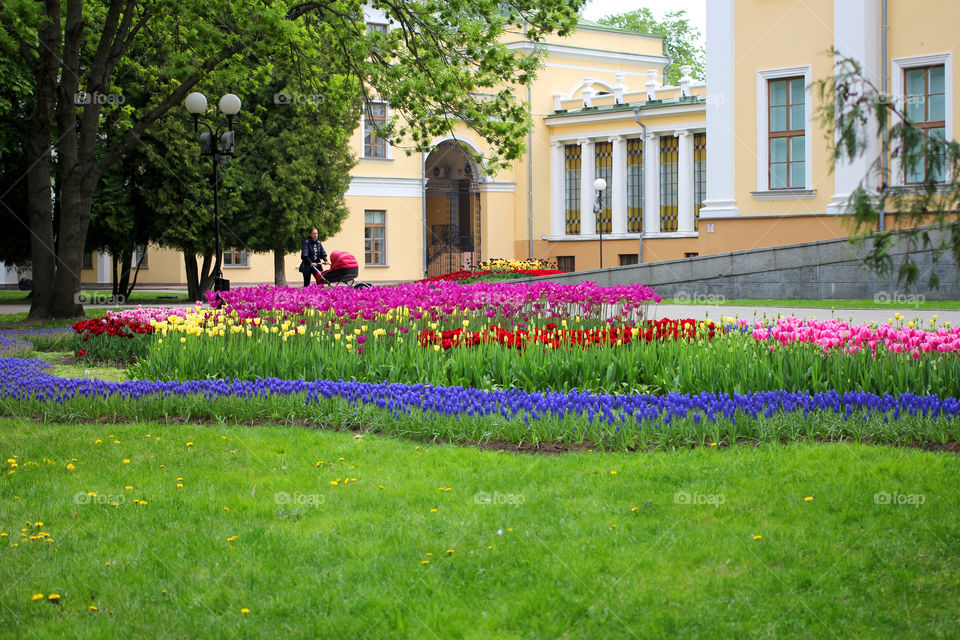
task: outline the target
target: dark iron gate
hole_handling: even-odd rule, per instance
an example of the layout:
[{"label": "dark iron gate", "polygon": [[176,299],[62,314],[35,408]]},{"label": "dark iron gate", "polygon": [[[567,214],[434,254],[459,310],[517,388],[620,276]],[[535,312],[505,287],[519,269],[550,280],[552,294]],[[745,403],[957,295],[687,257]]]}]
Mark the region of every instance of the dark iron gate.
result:
[{"label": "dark iron gate", "polygon": [[430,179],[426,186],[427,215],[426,228],[427,277],[433,277],[473,267],[480,262],[480,196],[473,181],[465,179],[453,180]]}]

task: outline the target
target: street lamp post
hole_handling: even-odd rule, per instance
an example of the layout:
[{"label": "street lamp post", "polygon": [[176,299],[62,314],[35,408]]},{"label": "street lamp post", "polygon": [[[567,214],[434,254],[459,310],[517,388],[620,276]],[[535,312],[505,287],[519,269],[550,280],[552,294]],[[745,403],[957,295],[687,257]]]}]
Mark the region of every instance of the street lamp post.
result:
[{"label": "street lamp post", "polygon": [[222,262],[219,210],[219,166],[225,166],[233,152],[235,144],[233,128],[233,119],[240,110],[242,101],[235,95],[229,92],[221,97],[218,104],[220,110],[227,118],[228,130],[222,133],[218,128],[215,132],[211,125],[199,117],[207,109],[207,99],[202,93],[194,92],[185,97],[185,108],[193,117],[194,131],[197,133],[200,123],[208,129],[200,135],[201,155],[211,156],[213,167],[212,183],[213,187],[215,227],[215,259],[213,271],[215,292],[229,290],[229,281],[223,279],[221,270]]},{"label": "street lamp post", "polygon": [[594,188],[596,192],[596,198],[594,206],[596,225],[599,235],[599,248],[600,268],[603,268],[602,247],[603,223],[601,218],[601,214],[603,209],[602,200],[602,195],[607,186],[606,180],[602,178],[597,178],[594,183]]}]

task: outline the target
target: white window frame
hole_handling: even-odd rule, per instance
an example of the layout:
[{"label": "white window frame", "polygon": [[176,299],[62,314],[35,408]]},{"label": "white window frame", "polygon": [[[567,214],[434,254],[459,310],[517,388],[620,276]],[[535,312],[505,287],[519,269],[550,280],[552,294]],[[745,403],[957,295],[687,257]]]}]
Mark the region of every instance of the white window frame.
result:
[{"label": "white window frame", "polygon": [[222,267],[226,269],[247,269],[251,268],[250,261],[250,252],[246,249],[235,247],[224,247],[223,253],[229,252],[233,254],[239,252],[244,256],[244,264],[227,264],[223,263]]},{"label": "white window frame", "polygon": [[131,263],[131,269],[137,269],[139,257],[142,249],[143,257],[143,263],[140,269],[144,270],[149,268],[149,263],[148,244],[143,244],[141,245],[136,245],[133,251]]},{"label": "white window frame", "polygon": [[[891,59],[891,82],[892,96],[897,107],[902,113],[905,108],[905,93],[904,76],[906,71],[912,68],[938,65],[942,64],[944,68],[945,93],[944,134],[947,141],[953,140],[953,121],[952,52],[941,53]],[[893,157],[891,163],[891,186],[914,186],[905,183],[901,164],[898,157]],[[945,175],[950,175],[951,170],[948,158],[948,164],[945,168]]]},{"label": "white window frame", "polygon": [[385,153],[384,157],[368,156],[365,153],[365,144],[364,139],[366,131],[365,125],[366,113],[366,104],[383,104],[385,107],[385,113],[384,118],[386,124],[390,121],[392,114],[390,106],[388,102],[381,100],[369,100],[364,103],[361,115],[360,132],[361,130],[361,147],[362,159],[367,160],[379,161],[392,160],[392,146],[389,140],[385,139]]},{"label": "white window frame", "polygon": [[[383,230],[384,230],[383,245],[383,253],[384,259],[383,263],[366,263],[366,252],[364,246],[364,267],[373,268],[385,268],[389,266],[388,239],[388,209],[364,209],[364,233],[367,227],[366,216],[368,212],[372,213],[381,212],[384,214]],[[364,234],[364,242],[366,239],[365,232]]]},{"label": "white window frame", "polygon": [[[798,192],[812,190],[813,165],[812,160],[813,141],[812,134],[811,65],[806,65],[779,69],[757,71],[757,193],[762,194],[779,194],[789,198]],[[769,107],[768,99],[769,95],[768,81],[797,76],[803,76],[805,91],[805,121],[804,126],[805,148],[805,169],[804,184],[802,188],[770,190],[769,185],[769,125],[768,121]]]}]

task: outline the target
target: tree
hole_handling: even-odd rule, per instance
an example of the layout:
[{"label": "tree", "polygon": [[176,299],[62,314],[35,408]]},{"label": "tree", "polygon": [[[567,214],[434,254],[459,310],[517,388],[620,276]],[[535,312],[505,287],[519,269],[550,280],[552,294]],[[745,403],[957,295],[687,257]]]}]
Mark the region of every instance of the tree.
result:
[{"label": "tree", "polygon": [[[33,105],[24,146],[34,288],[30,318],[71,317],[83,313],[75,295],[79,290],[82,259],[95,188],[106,171],[137,145],[144,132],[202,80],[215,79],[222,64],[240,53],[269,55],[268,41],[283,45],[290,30],[284,20],[285,6],[261,1],[240,5],[222,0],[200,3],[184,3],[171,0],[111,0],[103,3],[90,0],[11,0],[0,8],[0,38],[3,50],[15,47],[31,75]],[[152,98],[146,107],[136,111],[123,106],[126,78],[117,71],[124,64],[139,67],[132,79],[149,78]],[[120,132],[104,147],[106,114],[120,110]],[[244,75],[237,72],[232,79],[238,85],[249,84]]]},{"label": "tree", "polygon": [[[863,156],[870,140],[881,139],[879,152],[848,201],[849,222],[855,234],[854,243],[867,249],[863,262],[881,277],[891,274],[896,266],[898,281],[910,287],[919,279],[919,268],[912,256],[917,249],[930,249],[936,258],[948,252],[960,266],[960,144],[944,137],[942,130],[928,130],[919,126],[913,117],[917,105],[923,113],[923,98],[886,96],[864,75],[859,62],[830,50],[836,61],[835,75],[814,82],[822,101],[818,113],[826,131],[832,164],[852,161]],[[898,214],[896,228],[881,226],[881,216],[892,211]],[[901,242],[907,246],[897,265],[890,251]],[[927,284],[935,288],[940,284],[932,271]],[[893,167],[899,167],[900,177],[910,178],[893,180]]]},{"label": "tree", "polygon": [[429,150],[435,138],[453,133],[461,121],[489,143],[490,149],[483,163],[492,172],[523,156],[525,136],[531,124],[526,107],[515,92],[533,82],[542,51],[530,46],[531,54],[507,45],[506,40],[538,43],[553,31],[562,36],[575,29],[579,10],[586,0],[454,0],[372,0],[369,10],[382,14],[374,21],[390,26],[386,32],[367,28],[364,11],[366,0],[339,0],[335,2],[305,2],[292,7],[289,18],[303,21],[312,35],[331,43],[329,54],[337,59],[337,69],[347,69],[359,83],[364,100],[381,100],[390,104],[393,118],[380,133],[395,145],[408,143],[407,153]]},{"label": "tree", "polygon": [[0,97],[0,224],[5,231],[0,238],[0,260],[9,265],[13,264],[22,265],[28,263],[30,258],[30,241],[26,199],[26,183],[23,179],[24,155],[23,141],[27,131],[28,116],[32,108],[32,101],[29,71],[9,46],[4,47],[0,38],[0,84],[5,88]]},{"label": "tree", "polygon": [[357,84],[347,76],[331,75],[323,80],[324,94],[309,94],[292,78],[279,71],[272,82],[262,85],[251,101],[258,105],[244,120],[244,126],[251,130],[250,143],[238,146],[235,165],[227,179],[233,186],[241,204],[239,218],[233,226],[243,247],[252,251],[270,251],[274,253],[274,282],[279,286],[286,285],[284,258],[290,252],[299,251],[310,227],[317,226],[321,240],[339,232],[342,222],[349,213],[343,198],[350,182],[350,170],[356,162],[350,148],[349,140],[358,123],[360,114]]},{"label": "tree", "polygon": [[[137,145],[147,130],[198,85],[245,91],[258,80],[241,67],[225,63],[251,55],[262,61],[310,49],[294,39],[297,29],[291,20],[301,20],[312,38],[330,44],[328,55],[336,57],[336,69],[348,69],[360,83],[363,97],[387,99],[398,113],[383,133],[392,138],[410,137],[416,150],[427,148],[435,137],[452,131],[462,121],[491,143],[488,166],[494,170],[521,156],[529,120],[525,107],[513,95],[514,88],[531,83],[538,63],[537,55],[522,55],[500,41],[506,35],[536,42],[553,30],[563,35],[575,27],[577,10],[584,0],[515,0],[507,5],[494,0],[372,2],[372,10],[381,10],[394,27],[387,33],[367,33],[362,0],[339,0],[289,5],[258,0],[240,4],[223,0],[189,4],[174,0],[9,0],[0,7],[0,38],[3,49],[15,48],[30,71],[33,103],[25,149],[32,264],[35,286],[30,318],[71,317],[83,312],[75,297],[80,285],[80,269],[95,188],[106,171]],[[128,82],[147,81],[153,97],[143,109],[126,108],[121,102]],[[121,111],[120,130],[103,146],[105,114],[115,109]],[[322,76],[305,69],[303,76],[317,82],[316,90],[323,94]],[[140,72],[126,76],[117,69],[133,66]],[[54,190],[58,215],[53,216]]]},{"label": "tree", "polygon": [[665,13],[663,21],[657,21],[650,9],[645,7],[627,13],[607,16],[599,20],[600,24],[606,25],[629,31],[659,36],[663,37],[664,54],[671,60],[665,79],[665,84],[678,86],[681,75],[680,66],[689,65],[693,68],[692,75],[699,78],[705,78],[705,50],[696,44],[701,36],[699,30],[691,25],[684,9]]}]

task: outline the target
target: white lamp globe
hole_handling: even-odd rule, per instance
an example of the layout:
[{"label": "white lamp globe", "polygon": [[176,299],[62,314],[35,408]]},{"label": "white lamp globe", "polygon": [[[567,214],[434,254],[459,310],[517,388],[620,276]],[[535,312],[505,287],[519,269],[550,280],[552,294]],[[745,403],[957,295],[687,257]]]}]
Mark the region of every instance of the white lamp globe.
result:
[{"label": "white lamp globe", "polygon": [[602,191],[606,189],[607,185],[606,181],[602,178],[595,179],[594,186],[595,190]]},{"label": "white lamp globe", "polygon": [[184,104],[188,112],[194,115],[200,115],[207,109],[207,99],[202,93],[196,92],[192,92],[184,99]]},{"label": "white lamp globe", "polygon": [[241,100],[235,94],[229,93],[222,96],[219,101],[219,109],[224,115],[233,116],[239,112],[241,108]]}]

